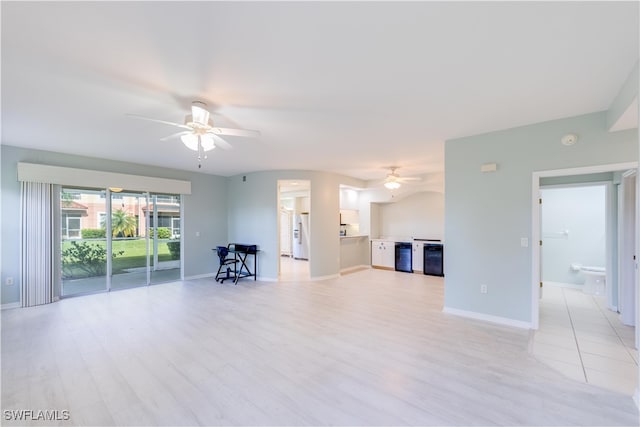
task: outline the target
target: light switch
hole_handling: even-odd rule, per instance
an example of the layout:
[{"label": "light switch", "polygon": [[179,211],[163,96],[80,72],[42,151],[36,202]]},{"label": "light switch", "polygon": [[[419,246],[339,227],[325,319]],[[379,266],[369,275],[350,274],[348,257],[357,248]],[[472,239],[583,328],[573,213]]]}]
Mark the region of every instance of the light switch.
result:
[{"label": "light switch", "polygon": [[196,231],[195,235],[197,236],[195,237],[200,237],[200,232],[198,231]]},{"label": "light switch", "polygon": [[529,245],[529,243],[528,238],[524,237],[522,238],[521,239],[521,247],[528,247]]}]

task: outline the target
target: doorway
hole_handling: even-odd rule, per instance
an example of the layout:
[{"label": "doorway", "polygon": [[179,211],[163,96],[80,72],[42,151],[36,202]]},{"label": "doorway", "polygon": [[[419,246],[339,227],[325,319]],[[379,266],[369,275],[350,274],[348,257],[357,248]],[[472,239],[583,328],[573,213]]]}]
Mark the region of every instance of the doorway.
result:
[{"label": "doorway", "polygon": [[[614,285],[615,271],[612,271],[613,241],[608,230],[613,231],[613,227],[608,224],[613,221],[611,209],[607,209],[607,202],[612,203],[610,194],[614,186],[606,182],[550,185],[540,185],[542,246],[541,251],[541,280],[545,286],[550,285],[578,289],[589,294],[605,295],[605,284]],[[615,308],[615,303],[612,299],[613,291],[608,296],[608,306]]]},{"label": "doorway", "polygon": [[311,221],[310,186],[310,180],[278,180],[278,199],[279,221],[278,227],[279,243],[279,281],[308,281],[310,277],[309,263],[311,256],[311,233],[310,229]]},{"label": "doorway", "polygon": [[[633,394],[638,384],[638,362],[635,338],[638,330],[636,321],[629,326],[623,324],[617,306],[621,300],[618,284],[622,285],[617,276],[617,261],[621,257],[617,240],[624,234],[631,236],[635,248],[636,234],[623,231],[631,223],[635,225],[635,212],[623,221],[616,213],[618,191],[614,190],[617,184],[622,185],[621,178],[624,171],[636,168],[636,163],[612,165],[533,173],[532,210],[532,241],[537,244],[532,252],[532,328],[537,330],[532,333],[531,348],[534,355],[555,369],[572,378],[628,394]],[[578,225],[566,226],[555,224],[555,229],[543,229],[545,200],[539,201],[541,186],[554,181],[582,182],[593,181],[596,174],[610,176],[606,201],[606,235],[604,239],[600,238],[600,247],[605,246],[606,279],[602,292],[585,292],[582,283],[574,283],[567,286],[547,286],[548,272],[544,270],[546,257],[558,257],[558,254],[543,252],[549,247],[567,244],[577,230]],[[561,262],[561,272],[569,283],[572,277],[579,277],[583,283],[585,278],[578,264],[602,263],[602,253],[596,254],[583,251],[581,256],[586,261]],[[637,289],[637,282],[634,277],[631,284],[633,289]],[[636,298],[631,298],[630,304],[636,305]],[[618,202],[629,203],[628,198]],[[544,281],[544,293],[540,287]],[[630,202],[635,206],[635,199]]]}]

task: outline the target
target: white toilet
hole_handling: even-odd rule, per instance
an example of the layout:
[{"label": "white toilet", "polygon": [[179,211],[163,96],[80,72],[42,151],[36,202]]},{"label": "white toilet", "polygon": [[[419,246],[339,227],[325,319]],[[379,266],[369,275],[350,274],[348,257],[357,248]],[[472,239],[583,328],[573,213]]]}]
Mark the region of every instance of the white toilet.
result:
[{"label": "white toilet", "polygon": [[585,277],[585,281],[583,291],[585,294],[596,295],[605,295],[606,277],[606,271],[604,267],[590,266],[585,266],[576,263],[571,265],[572,270],[577,271],[581,271]]}]

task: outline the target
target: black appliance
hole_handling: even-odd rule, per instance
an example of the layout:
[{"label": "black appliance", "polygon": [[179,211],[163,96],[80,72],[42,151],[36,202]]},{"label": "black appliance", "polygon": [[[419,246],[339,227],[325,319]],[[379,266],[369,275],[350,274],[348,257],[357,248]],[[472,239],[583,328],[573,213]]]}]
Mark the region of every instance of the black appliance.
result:
[{"label": "black appliance", "polygon": [[398,271],[412,273],[412,243],[402,242],[395,242],[395,270]]},{"label": "black appliance", "polygon": [[425,275],[444,276],[443,267],[443,245],[440,243],[425,243],[423,251],[423,271]]}]

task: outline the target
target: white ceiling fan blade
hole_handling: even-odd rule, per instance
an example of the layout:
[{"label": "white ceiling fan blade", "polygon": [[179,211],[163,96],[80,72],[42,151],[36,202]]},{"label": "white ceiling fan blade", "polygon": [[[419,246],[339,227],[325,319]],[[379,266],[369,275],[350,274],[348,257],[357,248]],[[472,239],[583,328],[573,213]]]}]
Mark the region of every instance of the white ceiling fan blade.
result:
[{"label": "white ceiling fan blade", "polygon": [[211,132],[207,134],[211,135],[214,141],[216,147],[218,147],[224,150],[230,150],[233,148],[232,145],[217,135]]},{"label": "white ceiling fan blade", "polygon": [[190,131],[182,131],[160,138],[160,141],[166,141],[172,139],[177,138],[184,135],[189,134],[192,132]]},{"label": "white ceiling fan blade", "polygon": [[162,120],[155,119],[143,116],[132,114],[125,114],[129,117],[160,123],[178,127],[185,129],[192,130],[190,127],[183,124],[176,123]]},{"label": "white ceiling fan blade", "polygon": [[260,136],[260,131],[250,130],[238,129],[226,128],[214,127],[209,131],[217,135],[237,136],[250,137],[256,137]]},{"label": "white ceiling fan blade", "polygon": [[420,181],[423,179],[419,177],[400,177],[396,180],[403,182],[416,181]]}]

